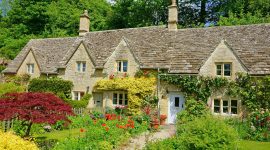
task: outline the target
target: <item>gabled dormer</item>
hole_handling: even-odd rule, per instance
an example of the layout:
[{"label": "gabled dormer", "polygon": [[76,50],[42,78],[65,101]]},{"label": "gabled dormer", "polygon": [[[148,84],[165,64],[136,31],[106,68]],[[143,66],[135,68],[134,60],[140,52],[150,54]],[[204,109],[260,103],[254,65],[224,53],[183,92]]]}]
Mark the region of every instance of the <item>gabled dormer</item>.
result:
[{"label": "gabled dormer", "polygon": [[235,74],[238,72],[247,72],[247,68],[244,66],[242,62],[234,51],[234,50],[230,48],[229,44],[224,40],[222,40],[212,53],[208,59],[206,60],[202,66],[199,71],[199,74],[205,76],[210,76],[214,77],[218,76],[221,77],[225,77],[229,79],[235,79]]},{"label": "gabled dormer", "polygon": [[139,68],[139,64],[137,60],[134,55],[132,50],[128,44],[127,40],[123,37],[118,45],[115,49],[115,50],[112,54],[107,60],[104,66],[104,68],[103,72],[109,76],[113,75],[116,76],[126,76],[124,75],[134,76],[137,71]]},{"label": "gabled dormer", "polygon": [[34,53],[33,49],[32,48],[30,49],[29,50],[27,54],[23,60],[23,61],[20,65],[20,66],[17,71],[18,76],[19,75],[23,74],[27,74],[30,75],[31,78],[39,77],[41,73],[40,66],[38,62]]}]

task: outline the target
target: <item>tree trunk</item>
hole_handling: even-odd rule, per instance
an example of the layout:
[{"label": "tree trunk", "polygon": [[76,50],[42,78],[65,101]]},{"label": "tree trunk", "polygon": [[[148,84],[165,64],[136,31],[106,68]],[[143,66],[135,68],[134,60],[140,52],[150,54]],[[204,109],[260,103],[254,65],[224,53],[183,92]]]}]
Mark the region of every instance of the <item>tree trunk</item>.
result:
[{"label": "tree trunk", "polygon": [[200,23],[201,23],[205,24],[206,20],[206,6],[207,0],[201,0],[201,6],[200,11],[201,9],[200,14]]},{"label": "tree trunk", "polygon": [[30,134],[31,127],[33,123],[31,122],[30,122],[26,131],[25,137],[28,137]]}]

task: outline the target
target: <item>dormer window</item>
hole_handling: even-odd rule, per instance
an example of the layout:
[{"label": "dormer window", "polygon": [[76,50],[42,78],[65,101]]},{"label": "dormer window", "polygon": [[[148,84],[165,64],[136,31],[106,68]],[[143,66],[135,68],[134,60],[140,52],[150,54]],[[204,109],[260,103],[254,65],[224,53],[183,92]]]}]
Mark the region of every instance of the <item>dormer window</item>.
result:
[{"label": "dormer window", "polygon": [[85,72],[86,70],[86,62],[82,61],[78,61],[77,64],[77,72]]},{"label": "dormer window", "polygon": [[27,73],[30,74],[34,74],[34,64],[27,64]]},{"label": "dormer window", "polygon": [[221,76],[230,77],[231,75],[231,63],[217,63],[216,66],[216,75]]},{"label": "dormer window", "polygon": [[120,72],[127,72],[128,68],[128,61],[117,61],[117,71]]}]

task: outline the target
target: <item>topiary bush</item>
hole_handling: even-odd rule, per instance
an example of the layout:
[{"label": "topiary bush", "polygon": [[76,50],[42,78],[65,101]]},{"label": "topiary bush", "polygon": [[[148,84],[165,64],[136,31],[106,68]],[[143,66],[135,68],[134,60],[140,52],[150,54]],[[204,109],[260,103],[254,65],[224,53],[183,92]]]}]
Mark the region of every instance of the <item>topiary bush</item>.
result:
[{"label": "topiary bush", "polygon": [[20,137],[15,135],[10,132],[3,133],[5,132],[0,131],[0,149],[5,150],[38,150],[38,147],[33,143],[29,141],[25,140]]},{"label": "topiary bush", "polygon": [[203,118],[203,119],[199,117],[196,118],[192,121],[186,123],[180,126],[177,126],[177,138],[178,142],[182,145],[184,149],[237,149],[238,145],[239,138],[237,132],[231,127],[226,124],[222,119],[211,116],[207,116]]}]

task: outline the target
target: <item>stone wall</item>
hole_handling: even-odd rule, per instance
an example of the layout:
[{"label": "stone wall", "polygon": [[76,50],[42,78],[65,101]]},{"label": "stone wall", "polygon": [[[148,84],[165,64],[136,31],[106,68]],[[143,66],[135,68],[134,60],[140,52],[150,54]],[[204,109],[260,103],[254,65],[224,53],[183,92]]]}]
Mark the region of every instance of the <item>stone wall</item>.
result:
[{"label": "stone wall", "polygon": [[[102,73],[100,73],[100,70],[95,70],[94,66],[83,44],[81,44],[75,52],[69,61],[66,66],[66,69],[60,69],[59,72],[59,77],[60,77],[66,80],[72,81],[74,85],[73,90],[74,91],[84,92],[86,93],[88,89],[90,95],[93,89],[93,88],[97,81],[103,78]],[[84,72],[78,72],[77,69],[77,62],[80,61],[86,62],[86,71]]]},{"label": "stone wall", "polygon": [[40,70],[37,62],[32,51],[29,51],[28,55],[26,57],[22,63],[20,67],[17,72],[17,76],[18,75],[28,74],[27,69],[27,64],[34,64],[34,72],[35,73],[31,74],[31,78],[39,77],[40,75]]},{"label": "stone wall", "polygon": [[[126,60],[128,61],[128,70],[127,74],[132,77],[133,77],[138,70],[139,69],[139,65],[136,61],[131,51],[127,45],[127,44],[122,38],[122,40],[116,48],[116,49],[113,53],[109,58],[107,62],[105,63],[103,72],[106,74],[110,75],[113,74],[117,74],[117,61]],[[124,74],[122,73],[118,73],[118,75]]]},{"label": "stone wall", "polygon": [[225,41],[221,41],[221,43],[217,46],[215,50],[201,68],[199,72],[200,75],[207,76],[212,76],[212,77],[216,76],[216,63],[230,63],[232,64],[231,73],[232,76],[228,78],[233,79],[235,79],[236,76],[234,75],[238,72],[246,72],[246,70],[244,66],[242,65],[240,61],[229,47],[227,46]]}]

